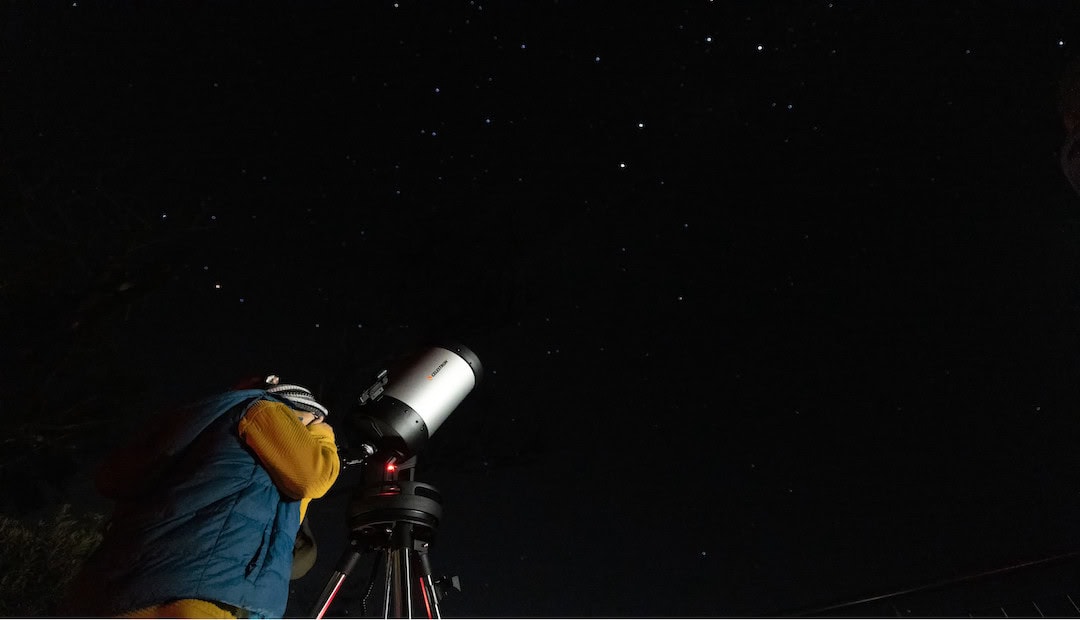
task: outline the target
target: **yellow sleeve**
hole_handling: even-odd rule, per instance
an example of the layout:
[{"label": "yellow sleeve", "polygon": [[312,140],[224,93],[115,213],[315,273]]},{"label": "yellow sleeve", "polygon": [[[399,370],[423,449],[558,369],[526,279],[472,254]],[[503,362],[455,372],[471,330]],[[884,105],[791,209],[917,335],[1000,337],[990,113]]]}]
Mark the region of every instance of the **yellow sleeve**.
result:
[{"label": "yellow sleeve", "polygon": [[212,602],[196,599],[182,599],[140,609],[120,615],[123,618],[157,618],[226,619],[234,619],[238,616]]},{"label": "yellow sleeve", "polygon": [[303,425],[294,410],[279,402],[260,400],[250,408],[238,424],[238,434],[254,452],[280,491],[291,499],[321,498],[331,487],[339,474],[340,464],[332,428],[325,424]]}]

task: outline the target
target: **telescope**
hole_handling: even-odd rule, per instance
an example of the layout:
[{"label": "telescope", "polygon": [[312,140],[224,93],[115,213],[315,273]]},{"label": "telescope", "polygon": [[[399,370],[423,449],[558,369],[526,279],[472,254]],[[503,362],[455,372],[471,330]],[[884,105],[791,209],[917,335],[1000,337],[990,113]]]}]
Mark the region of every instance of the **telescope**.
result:
[{"label": "telescope", "polygon": [[428,551],[442,516],[441,496],[435,487],[415,480],[416,459],[430,438],[479,382],[483,373],[479,358],[470,349],[455,342],[430,346],[377,373],[374,383],[360,394],[350,423],[359,437],[362,480],[350,499],[348,521],[350,539],[310,615],[322,619],[345,581],[364,553],[377,552],[365,599],[373,587],[380,569],[383,576],[383,618],[441,618],[438,601],[451,589],[460,589],[456,576],[435,580],[431,573]]},{"label": "telescope", "polygon": [[482,369],[479,359],[472,351],[458,343],[431,347],[405,359],[390,369],[381,371],[377,376],[375,383],[360,395],[358,413],[353,419],[354,428],[363,438],[360,450],[368,457],[378,452],[385,452],[399,460],[404,461],[416,455],[447,418],[480,381]]}]

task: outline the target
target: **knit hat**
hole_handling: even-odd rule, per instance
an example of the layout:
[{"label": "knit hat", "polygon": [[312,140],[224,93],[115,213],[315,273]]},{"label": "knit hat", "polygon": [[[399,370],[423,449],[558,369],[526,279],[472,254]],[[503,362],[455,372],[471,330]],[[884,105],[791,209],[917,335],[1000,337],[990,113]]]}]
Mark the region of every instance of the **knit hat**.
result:
[{"label": "knit hat", "polygon": [[269,375],[265,380],[267,392],[274,394],[288,401],[293,408],[311,413],[320,418],[328,416],[328,409],[315,400],[310,390],[302,386],[291,384],[281,384],[278,375]]}]

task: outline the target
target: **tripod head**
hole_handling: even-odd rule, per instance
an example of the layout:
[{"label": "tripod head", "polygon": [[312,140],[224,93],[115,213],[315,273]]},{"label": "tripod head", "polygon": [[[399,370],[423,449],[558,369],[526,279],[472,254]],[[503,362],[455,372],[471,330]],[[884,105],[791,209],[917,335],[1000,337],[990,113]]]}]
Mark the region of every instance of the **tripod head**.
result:
[{"label": "tripod head", "polygon": [[357,489],[350,502],[348,525],[353,538],[360,541],[363,548],[370,549],[385,545],[395,522],[411,524],[412,538],[426,544],[432,542],[442,516],[441,495],[433,486],[416,481],[414,477],[416,457],[400,465],[380,458],[369,459],[365,472],[363,486]]}]

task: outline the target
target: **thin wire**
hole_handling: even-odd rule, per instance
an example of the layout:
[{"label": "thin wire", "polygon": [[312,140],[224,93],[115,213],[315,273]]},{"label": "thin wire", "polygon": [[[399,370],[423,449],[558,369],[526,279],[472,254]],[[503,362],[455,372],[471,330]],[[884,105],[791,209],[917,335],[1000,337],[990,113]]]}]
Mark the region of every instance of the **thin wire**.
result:
[{"label": "thin wire", "polygon": [[375,578],[380,565],[383,552],[381,549],[375,556],[366,589],[361,600],[361,612],[365,617],[367,614],[366,602],[372,591],[375,583]]}]

